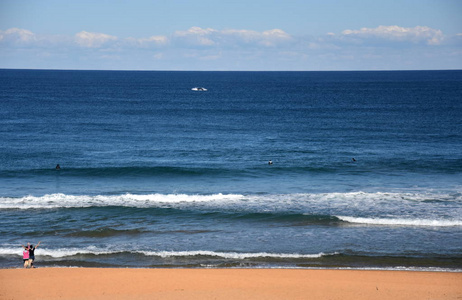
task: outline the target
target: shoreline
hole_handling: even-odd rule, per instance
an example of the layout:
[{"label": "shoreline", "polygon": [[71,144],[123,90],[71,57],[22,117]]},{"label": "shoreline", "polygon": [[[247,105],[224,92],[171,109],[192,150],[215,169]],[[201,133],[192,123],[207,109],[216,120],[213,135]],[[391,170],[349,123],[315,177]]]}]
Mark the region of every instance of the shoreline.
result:
[{"label": "shoreline", "polygon": [[[322,266],[316,267],[299,267],[283,266],[275,267],[271,266],[253,267],[227,267],[205,266],[195,267],[177,265],[179,266],[151,266],[147,267],[127,266],[70,266],[48,265],[41,265],[32,269],[108,269],[115,270],[122,269],[145,270],[159,270],[163,269],[168,270],[300,270],[315,271],[319,270],[334,271],[338,270],[341,271],[362,271],[395,272],[415,272],[446,273],[462,273],[462,269],[458,268],[432,267],[382,267],[327,267],[329,266],[323,267]],[[0,267],[0,272],[4,270],[8,270],[25,269],[21,266],[11,266],[9,267]]]},{"label": "shoreline", "polygon": [[187,269],[86,268],[73,267],[53,268],[42,267],[35,269],[0,269],[0,299],[18,299],[22,298],[35,299],[348,299],[411,299],[462,299],[462,272],[391,270],[355,270],[333,269]]}]

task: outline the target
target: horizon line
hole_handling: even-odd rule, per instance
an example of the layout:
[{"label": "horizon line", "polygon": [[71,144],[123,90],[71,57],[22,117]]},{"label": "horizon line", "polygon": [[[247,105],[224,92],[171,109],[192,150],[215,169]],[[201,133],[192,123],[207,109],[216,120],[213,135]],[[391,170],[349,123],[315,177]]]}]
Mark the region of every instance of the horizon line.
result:
[{"label": "horizon line", "polygon": [[342,70],[186,70],[188,69],[183,70],[179,69],[171,70],[151,70],[129,69],[91,69],[53,68],[6,68],[0,67],[0,70],[19,70],[42,71],[103,71],[126,72],[403,72],[410,71],[408,72],[421,71],[462,71],[462,69],[399,69],[376,69],[364,70],[360,69]]}]

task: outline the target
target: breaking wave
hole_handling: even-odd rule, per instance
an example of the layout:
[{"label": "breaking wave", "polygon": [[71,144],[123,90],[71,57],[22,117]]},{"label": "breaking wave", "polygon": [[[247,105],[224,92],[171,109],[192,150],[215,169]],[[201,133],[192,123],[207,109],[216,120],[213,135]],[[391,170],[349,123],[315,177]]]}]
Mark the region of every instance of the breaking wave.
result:
[{"label": "breaking wave", "polygon": [[336,216],[341,220],[349,223],[364,224],[372,225],[407,226],[418,226],[439,227],[443,227],[462,226],[462,220],[440,220],[418,219],[404,219],[370,218],[364,218],[341,216]]},{"label": "breaking wave", "polygon": [[59,208],[68,208],[116,206],[145,208],[150,207],[156,207],[160,204],[210,203],[215,204],[231,204],[240,203],[246,206],[257,205],[267,207],[273,205],[281,207],[288,207],[307,204],[314,206],[328,204],[336,207],[353,205],[358,206],[374,206],[378,208],[382,205],[392,204],[435,203],[453,203],[457,210],[462,204],[462,193],[451,194],[445,193],[390,193],[378,192],[374,193],[360,192],[348,192],[346,193],[313,193],[245,195],[241,194],[225,194],[221,193],[213,194],[138,194],[106,195],[69,195],[60,193],[37,196],[12,197],[0,196],[0,209]]},{"label": "breaking wave", "polygon": [[[319,258],[324,256],[335,255],[339,253],[326,254],[326,253],[307,254],[291,253],[269,253],[265,252],[251,253],[229,252],[221,252],[202,250],[204,251],[154,251],[132,250],[125,251],[100,248],[90,246],[85,248],[81,248],[51,249],[41,248],[37,256],[45,256],[53,258],[64,258],[79,255],[115,255],[119,254],[142,255],[148,257],[173,258],[212,257],[226,259],[251,259],[265,258],[288,259],[302,259]],[[21,249],[10,247],[0,248],[0,256],[7,255],[22,255]]]},{"label": "breaking wave", "polygon": [[[353,192],[349,193],[291,194],[261,194],[257,195],[227,194],[222,193],[205,195],[193,194],[150,194],[140,195],[134,194],[112,195],[81,195],[49,194],[41,196],[9,197],[0,197],[0,210],[13,209],[57,209],[106,208],[128,209],[132,208],[149,210],[158,209],[167,209],[162,214],[174,214],[192,213],[204,218],[240,219],[269,222],[287,222],[293,226],[314,225],[336,225],[353,224],[395,226],[434,226],[441,227],[462,226],[462,197],[460,193],[452,194],[426,193],[376,193]],[[104,236],[124,234],[126,233],[107,231],[89,233]]]}]

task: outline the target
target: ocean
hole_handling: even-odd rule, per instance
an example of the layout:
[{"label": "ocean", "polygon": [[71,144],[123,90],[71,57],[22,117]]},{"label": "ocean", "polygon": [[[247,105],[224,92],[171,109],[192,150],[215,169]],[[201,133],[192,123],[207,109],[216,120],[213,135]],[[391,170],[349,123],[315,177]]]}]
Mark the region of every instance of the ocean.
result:
[{"label": "ocean", "polygon": [[[462,71],[268,72],[99,71],[17,70],[1,69],[0,79],[0,268],[22,267],[22,244],[42,242],[35,252],[37,267],[231,268],[334,268],[462,271]],[[193,91],[193,87],[204,87],[208,91]]]}]

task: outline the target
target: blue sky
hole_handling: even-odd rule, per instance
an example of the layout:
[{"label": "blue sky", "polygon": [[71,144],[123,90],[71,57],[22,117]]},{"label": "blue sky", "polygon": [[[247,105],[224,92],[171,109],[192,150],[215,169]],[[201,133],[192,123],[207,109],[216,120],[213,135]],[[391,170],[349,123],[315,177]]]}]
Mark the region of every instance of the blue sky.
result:
[{"label": "blue sky", "polygon": [[0,68],[81,69],[138,70],[396,70],[419,69],[462,69],[462,0],[419,0],[385,1],[361,0],[341,1],[279,0],[237,0],[233,1],[207,0],[188,1],[184,0],[74,1],[42,0],[38,1],[2,0],[0,4]]}]

